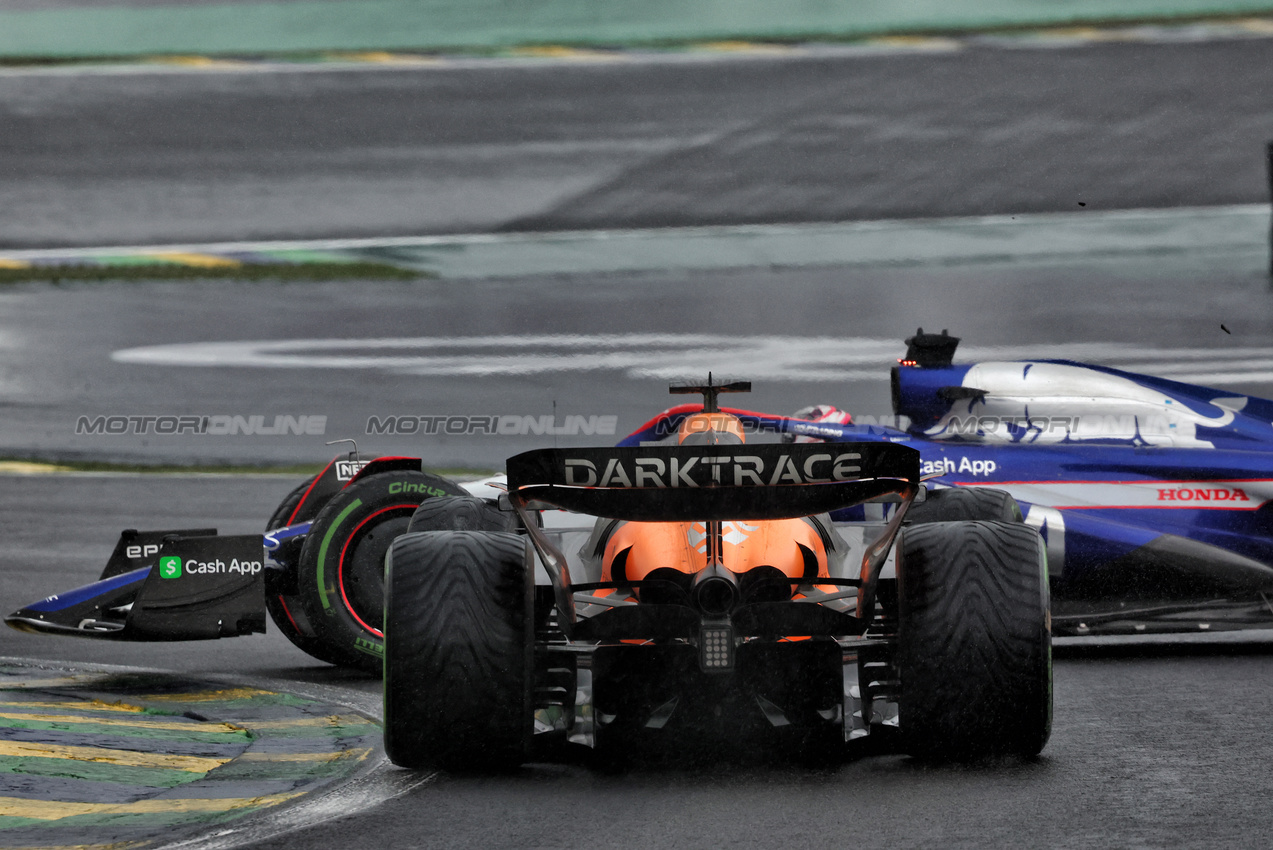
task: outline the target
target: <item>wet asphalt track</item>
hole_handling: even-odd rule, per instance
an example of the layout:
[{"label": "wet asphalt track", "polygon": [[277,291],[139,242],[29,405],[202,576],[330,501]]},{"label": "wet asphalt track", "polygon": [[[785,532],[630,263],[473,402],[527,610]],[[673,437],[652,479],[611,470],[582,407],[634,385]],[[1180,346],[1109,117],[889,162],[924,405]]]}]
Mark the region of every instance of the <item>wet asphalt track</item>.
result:
[{"label": "wet asphalt track", "polygon": [[[444,415],[589,416],[615,415],[617,434],[626,434],[675,400],[667,394],[668,377],[647,371],[656,368],[688,376],[709,370],[755,381],[752,395],[734,399],[740,405],[779,414],[821,402],[840,404],[862,421],[891,415],[887,370],[917,326],[951,329],[971,347],[1012,345],[1016,355],[1082,356],[1085,343],[1117,343],[1133,350],[1168,350],[1112,362],[1152,369],[1172,360],[1170,350],[1202,347],[1224,363],[1227,351],[1273,346],[1273,303],[1261,253],[1119,258],[1067,263],[986,264],[900,269],[775,269],[352,284],[133,283],[102,285],[21,285],[0,293],[0,343],[5,353],[0,389],[6,425],[0,433],[0,453],[53,458],[126,459],[141,462],[318,462],[331,456],[326,440],[355,437],[364,451],[418,453],[436,468],[501,469],[504,458],[556,438],[560,445],[587,444],[596,437],[397,435],[368,433],[369,419]],[[388,364],[351,368],[255,368],[248,366],[170,366],[116,362],[111,353],[137,346],[232,340],[378,339],[388,337],[477,337],[431,375]],[[75,434],[81,416],[195,415],[327,416],[323,436]],[[542,335],[684,334],[669,343],[626,343],[605,367],[592,368],[609,349],[585,344],[582,365],[573,351],[514,343]],[[697,334],[716,334],[718,351],[740,339],[775,336],[775,358],[799,352],[808,365],[739,367],[735,358],[694,343]],[[818,351],[856,339],[872,341],[867,362],[844,368],[830,353],[820,365]],[[308,353],[361,358],[396,351],[330,350],[316,342]],[[520,357],[556,352],[533,372],[519,372]],[[1225,388],[1269,395],[1268,379]],[[1226,363],[1239,371],[1245,367],[1249,356]],[[480,358],[487,371],[467,374]],[[490,334],[513,339],[482,343]]]},{"label": "wet asphalt track", "polygon": [[[891,57],[876,60],[638,70],[561,69],[431,77],[377,73],[264,76],[0,80],[5,208],[0,239],[6,245],[570,225],[713,221],[1068,209],[1078,200],[1108,207],[1254,201],[1263,197],[1261,144],[1272,128],[1266,102],[1269,42],[1085,49],[1072,51]],[[302,413],[321,402],[357,412],[414,397],[432,404],[541,404],[548,393],[582,413],[619,394],[623,424],[664,403],[659,381],[544,379],[435,380],[379,374],[197,372],[110,364],[107,355],[119,345],[210,339],[614,328],[810,332],[897,338],[919,324],[947,326],[979,343],[1123,340],[1209,346],[1271,343],[1267,285],[1258,256],[1203,261],[886,271],[843,275],[832,270],[617,277],[596,285],[567,278],[365,288],[215,285],[20,286],[3,295],[5,438],[24,445],[58,445],[72,416],[143,403]],[[1273,825],[1265,799],[1272,778],[1267,716],[1270,656],[1261,653],[1062,659],[1056,667],[1056,731],[1040,761],[969,769],[919,767],[899,758],[869,759],[826,772],[756,764],[603,776],[578,767],[536,767],[494,780],[443,778],[389,804],[255,847],[599,847],[950,846],[1235,847],[1267,845]],[[95,577],[119,527],[209,522],[227,532],[253,532],[291,483],[279,479],[93,478],[0,478],[5,609]],[[314,665],[275,634],[210,645],[124,646],[0,635],[0,654],[256,675],[372,696],[377,684]],[[857,410],[887,408],[882,383],[853,387],[804,385],[769,390],[758,406],[785,410],[835,389]],[[1218,338],[1215,325],[1236,314],[1237,341]],[[651,161],[649,138],[675,140]]]},{"label": "wet asphalt track", "polygon": [[[1273,776],[1273,744],[1268,733],[1268,690],[1273,671],[1273,644],[1193,655],[1184,648],[1147,655],[1067,650],[1055,666],[1055,732],[1037,761],[965,767],[922,767],[900,757],[870,758],[826,770],[745,761],[731,765],[648,767],[615,777],[576,765],[532,765],[514,775],[482,779],[443,776],[383,805],[273,840],[259,840],[250,829],[236,838],[264,848],[566,848],[869,847],[1256,847],[1273,839],[1273,818],[1265,801]],[[95,578],[120,526],[183,523],[194,516],[229,533],[250,533],[290,485],[287,478],[69,476],[65,477],[0,477],[0,510],[6,518],[6,543],[0,554],[6,611],[36,597]],[[304,693],[334,695],[374,710],[378,682],[313,663],[276,633],[204,644],[133,645],[37,637],[0,630],[0,655],[147,666],[214,674],[234,673]]]},{"label": "wet asphalt track", "polygon": [[1273,83],[1273,39],[1179,44],[1101,44],[1029,50],[974,45],[955,52],[725,61],[679,58],[649,65],[555,63],[450,69],[264,72],[0,76],[0,246],[9,248],[215,240],[828,220],[1243,203],[1265,199],[1263,144],[1273,135],[1273,110],[1265,94]]}]

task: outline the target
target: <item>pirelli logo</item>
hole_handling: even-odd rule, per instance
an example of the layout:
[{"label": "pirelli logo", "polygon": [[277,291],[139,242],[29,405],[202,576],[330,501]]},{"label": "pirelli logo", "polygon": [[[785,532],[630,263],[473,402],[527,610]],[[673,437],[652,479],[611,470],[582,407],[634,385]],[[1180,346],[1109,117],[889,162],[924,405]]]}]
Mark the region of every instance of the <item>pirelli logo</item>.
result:
[{"label": "pirelli logo", "polygon": [[567,486],[615,488],[693,488],[723,486],[746,487],[814,484],[860,480],[862,469],[860,452],[832,452],[805,454],[692,456],[688,457],[613,457],[602,459],[567,456],[563,458],[563,483]]}]

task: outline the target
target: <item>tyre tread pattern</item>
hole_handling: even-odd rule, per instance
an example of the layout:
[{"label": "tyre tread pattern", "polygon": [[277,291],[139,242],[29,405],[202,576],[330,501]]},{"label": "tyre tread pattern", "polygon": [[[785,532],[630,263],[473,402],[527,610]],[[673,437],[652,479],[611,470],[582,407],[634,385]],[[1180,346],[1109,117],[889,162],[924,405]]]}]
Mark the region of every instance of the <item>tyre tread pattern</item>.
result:
[{"label": "tyre tread pattern", "polygon": [[1045,744],[1051,729],[1051,666],[1046,559],[1041,539],[1033,528],[1020,523],[978,521],[933,523],[904,529],[897,547],[901,618],[897,656],[901,682],[900,719],[907,750],[914,756],[963,759],[1000,754],[1035,756]]},{"label": "tyre tread pattern", "polygon": [[501,532],[516,532],[518,527],[516,515],[511,512],[503,512],[481,499],[471,496],[442,496],[427,500],[417,508],[410,521],[408,532],[420,532],[434,530],[471,530]]},{"label": "tyre tread pattern", "polygon": [[499,770],[521,764],[531,732],[531,659],[533,632],[533,591],[526,538],[512,533],[456,530],[406,534],[393,543],[386,593],[385,747],[392,762],[409,768],[438,767],[454,771]]},{"label": "tyre tread pattern", "polygon": [[959,487],[928,490],[925,501],[911,506],[906,518],[911,525],[915,525],[935,522],[984,520],[1022,523],[1023,519],[1019,505],[1011,494],[1003,490],[986,487],[970,487]]}]

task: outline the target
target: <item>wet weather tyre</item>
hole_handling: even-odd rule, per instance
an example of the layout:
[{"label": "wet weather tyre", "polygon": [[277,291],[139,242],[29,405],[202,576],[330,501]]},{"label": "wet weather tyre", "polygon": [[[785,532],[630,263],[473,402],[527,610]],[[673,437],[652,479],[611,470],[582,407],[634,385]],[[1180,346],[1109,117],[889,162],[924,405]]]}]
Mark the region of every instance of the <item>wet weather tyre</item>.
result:
[{"label": "wet weather tyre", "polygon": [[409,533],[438,530],[463,530],[517,532],[518,525],[515,513],[502,511],[483,500],[472,496],[447,496],[430,499],[421,504],[412,516],[408,528]]},{"label": "wet weather tyre", "polygon": [[[339,663],[336,655],[329,651],[313,632],[303,612],[300,600],[295,594],[295,560],[299,557],[301,541],[297,541],[279,552],[277,556],[285,560],[291,560],[293,574],[289,576],[279,570],[266,570],[264,579],[266,608],[279,631],[292,643],[310,656],[327,663]],[[300,484],[285,497],[267,521],[265,530],[269,531],[287,525],[304,496],[313,485],[316,477],[311,477]]]},{"label": "wet weather tyre", "polygon": [[986,487],[956,487],[928,491],[924,502],[913,505],[908,511],[906,519],[912,525],[937,522],[984,520],[988,521],[1023,522],[1022,512],[1015,499],[1007,491]]},{"label": "wet weather tyre", "polygon": [[999,755],[1030,757],[1042,751],[1051,731],[1052,702],[1048,580],[1044,543],[1033,528],[1020,523],[990,522],[943,522],[904,528],[898,541],[899,625],[896,661],[900,682],[899,717],[904,750],[915,757],[932,760],[967,760]]},{"label": "wet weather tyre", "polygon": [[525,537],[505,532],[463,531],[432,531],[401,536],[393,545],[386,591],[384,694],[384,744],[393,763],[410,768],[438,767],[454,771],[495,771],[513,768],[524,761],[532,732],[533,590],[530,551]]},{"label": "wet weather tyre", "polygon": [[465,494],[461,487],[446,479],[414,470],[397,470],[380,473],[355,481],[333,496],[314,518],[300,554],[297,578],[297,594],[304,615],[333,662],[380,674],[383,655],[384,573],[385,557],[394,539],[406,532],[411,517],[421,502],[440,496]]}]

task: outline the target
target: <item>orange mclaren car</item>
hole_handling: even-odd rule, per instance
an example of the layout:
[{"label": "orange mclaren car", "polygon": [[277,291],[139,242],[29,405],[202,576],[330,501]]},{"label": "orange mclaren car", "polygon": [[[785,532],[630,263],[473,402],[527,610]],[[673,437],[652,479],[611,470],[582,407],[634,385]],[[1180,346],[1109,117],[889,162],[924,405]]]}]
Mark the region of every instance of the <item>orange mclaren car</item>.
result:
[{"label": "orange mclaren car", "polygon": [[[817,423],[801,422],[814,441],[786,443],[744,433],[743,419],[716,404],[719,393],[749,390],[748,383],[702,385],[672,389],[702,395],[702,404],[676,407],[641,431],[658,436],[664,423],[676,423],[663,442],[634,441],[617,447],[544,449],[520,454],[507,461],[507,488],[497,507],[474,498],[435,498],[426,503],[427,523],[394,540],[387,561],[385,608],[385,744],[391,760],[406,767],[499,768],[585,749],[607,763],[658,754],[712,756],[753,744],[823,761],[862,744],[935,758],[1038,753],[1049,735],[1051,705],[1046,563],[1038,533],[1012,516],[1005,493],[959,507],[958,518],[933,510],[902,527],[922,489],[917,451],[890,441],[817,442]],[[857,510],[856,522],[832,520]]]}]

